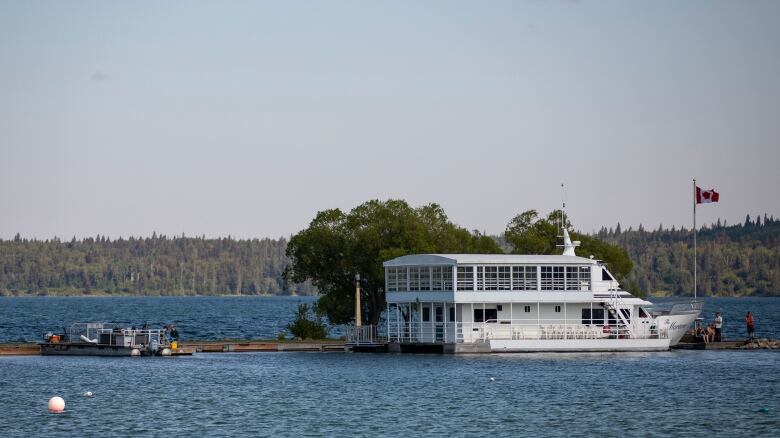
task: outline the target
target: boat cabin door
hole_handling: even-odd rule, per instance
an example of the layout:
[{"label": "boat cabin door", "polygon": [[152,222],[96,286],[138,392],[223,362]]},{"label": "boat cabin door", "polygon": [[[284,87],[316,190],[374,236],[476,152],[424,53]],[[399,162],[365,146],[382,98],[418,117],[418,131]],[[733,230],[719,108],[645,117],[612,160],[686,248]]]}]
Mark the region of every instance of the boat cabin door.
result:
[{"label": "boat cabin door", "polygon": [[657,329],[655,325],[655,320],[643,307],[636,306],[634,309],[637,315],[636,321],[639,323],[635,325],[635,330],[637,334],[644,338],[646,337],[650,338],[658,336]]},{"label": "boat cabin door", "polygon": [[435,333],[435,342],[444,342],[444,309],[443,305],[436,305],[434,311]]}]

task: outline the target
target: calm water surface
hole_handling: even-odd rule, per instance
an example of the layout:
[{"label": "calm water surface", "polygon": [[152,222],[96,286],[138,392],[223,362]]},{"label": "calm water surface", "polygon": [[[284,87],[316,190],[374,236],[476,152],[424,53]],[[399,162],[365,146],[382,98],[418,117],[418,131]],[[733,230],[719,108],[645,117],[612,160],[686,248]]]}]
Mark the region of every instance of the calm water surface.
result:
[{"label": "calm water surface", "polygon": [[[664,353],[588,354],[530,354],[455,356],[327,353],[261,353],[196,355],[188,358],[0,357],[0,436],[401,436],[405,435],[502,436],[777,436],[780,431],[780,353],[768,351],[677,351]],[[54,415],[46,413],[47,398],[58,394],[66,400],[66,414]],[[88,390],[95,394],[92,399],[80,395]]]},{"label": "calm water surface", "polygon": [[[200,354],[189,358],[0,357],[0,436],[387,436],[414,435],[495,436],[669,436],[673,435],[780,436],[780,351],[675,351],[660,353],[585,354],[529,354],[460,356],[316,353]],[[311,298],[212,297],[193,298],[34,298],[0,298],[0,340],[37,340],[40,333],[77,321],[100,320],[158,324],[174,322],[187,339],[273,338],[292,317],[298,302],[312,302]],[[708,299],[704,312],[709,320],[716,309],[725,313],[727,338],[744,335],[741,319],[747,309],[757,313],[759,332],[777,337],[780,314],[780,299]],[[66,414],[47,414],[46,401],[56,394],[66,399]],[[94,392],[94,398],[82,397],[85,390]]]},{"label": "calm water surface", "polygon": [[[60,330],[74,322],[100,321],[107,322],[119,322],[140,326],[147,322],[154,327],[173,322],[185,339],[273,339],[281,332],[286,332],[285,327],[292,319],[299,303],[313,303],[315,299],[311,297],[0,297],[0,342],[13,342],[18,341],[37,342],[46,331]],[[780,298],[707,298],[702,315],[709,321],[713,320],[715,311],[722,311],[725,319],[724,336],[731,339],[745,337],[744,314],[749,310],[756,314],[757,334],[761,336],[780,338]],[[652,299],[659,304],[669,304],[669,299]],[[335,327],[331,332],[331,336],[338,336],[341,332]]]},{"label": "calm water surface", "polygon": [[184,338],[213,340],[230,339],[275,339],[280,332],[286,332],[285,325],[292,321],[299,303],[314,303],[314,297],[239,297],[0,297],[0,342],[26,341],[37,342],[46,331],[60,330],[75,322],[120,322],[141,327],[146,321],[153,327],[159,327],[172,322]]}]

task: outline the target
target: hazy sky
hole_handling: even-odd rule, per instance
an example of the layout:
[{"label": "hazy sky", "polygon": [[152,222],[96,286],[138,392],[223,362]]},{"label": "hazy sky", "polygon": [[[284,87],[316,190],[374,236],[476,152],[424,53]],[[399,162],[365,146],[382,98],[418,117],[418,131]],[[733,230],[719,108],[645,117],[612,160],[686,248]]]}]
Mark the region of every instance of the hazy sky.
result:
[{"label": "hazy sky", "polygon": [[499,233],[514,214],[533,207],[545,213],[561,204],[560,183],[566,183],[569,212],[576,227],[589,232],[603,225],[691,225],[691,178],[720,191],[721,203],[699,208],[700,223],[724,218],[730,223],[743,221],[746,213],[780,213],[780,1],[495,1],[59,2],[0,0],[0,237],[9,238],[18,232],[27,237],[176,234],[245,237],[286,236],[305,227],[318,210],[335,207],[349,209],[368,199],[404,198],[414,205],[438,201],[453,221],[470,229]]}]

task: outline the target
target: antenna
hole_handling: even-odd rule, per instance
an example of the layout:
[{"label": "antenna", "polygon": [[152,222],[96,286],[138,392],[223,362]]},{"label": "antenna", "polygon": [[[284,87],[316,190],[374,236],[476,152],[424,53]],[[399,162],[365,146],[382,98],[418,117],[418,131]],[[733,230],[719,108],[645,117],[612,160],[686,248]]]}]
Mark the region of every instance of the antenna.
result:
[{"label": "antenna", "polygon": [[561,228],[562,236],[558,236],[563,238],[563,245],[555,245],[564,248],[563,255],[575,256],[575,248],[580,246],[580,241],[571,241],[568,231],[565,226],[565,209],[566,205],[565,200],[565,185],[561,182],[561,194],[562,208],[559,216]]},{"label": "antenna", "polygon": [[565,188],[564,183],[561,183],[561,195],[562,207],[560,217],[560,224],[562,229],[565,228],[565,210],[566,206],[565,199]]}]

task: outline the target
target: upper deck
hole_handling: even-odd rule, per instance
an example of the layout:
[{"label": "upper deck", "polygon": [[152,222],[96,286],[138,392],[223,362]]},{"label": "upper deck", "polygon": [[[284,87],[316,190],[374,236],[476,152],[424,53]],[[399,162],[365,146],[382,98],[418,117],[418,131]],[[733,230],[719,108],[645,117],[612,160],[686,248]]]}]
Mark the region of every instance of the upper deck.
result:
[{"label": "upper deck", "polygon": [[399,257],[385,262],[385,287],[387,302],[433,301],[458,302],[510,301],[519,302],[529,301],[592,300],[594,292],[605,292],[620,287],[604,265],[593,259],[569,255],[445,254],[418,254]]}]

